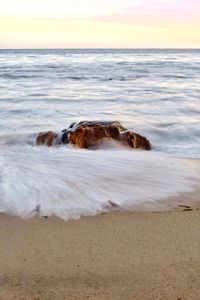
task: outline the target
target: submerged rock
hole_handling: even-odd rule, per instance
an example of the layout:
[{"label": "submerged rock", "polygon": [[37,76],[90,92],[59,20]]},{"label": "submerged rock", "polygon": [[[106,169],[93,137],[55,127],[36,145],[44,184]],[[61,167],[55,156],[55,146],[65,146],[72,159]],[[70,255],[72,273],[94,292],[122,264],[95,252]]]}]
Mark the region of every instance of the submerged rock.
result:
[{"label": "submerged rock", "polygon": [[39,133],[39,134],[36,139],[36,144],[39,145],[44,145],[44,144],[48,146],[51,146],[56,144],[57,140],[57,135],[58,137],[57,133],[50,131],[46,132]]},{"label": "submerged rock", "polygon": [[151,145],[148,139],[132,131],[127,130],[126,128],[122,126],[120,122],[114,121],[115,122],[93,121],[83,121],[78,123],[72,123],[69,128],[62,131],[60,138],[58,134],[51,131],[45,132],[39,134],[36,140],[37,145],[44,145],[50,146],[58,144],[66,144],[70,143],[80,148],[93,149],[98,149],[104,139],[110,140],[114,140],[124,145],[130,146],[132,148],[137,148],[147,150],[151,150]]}]

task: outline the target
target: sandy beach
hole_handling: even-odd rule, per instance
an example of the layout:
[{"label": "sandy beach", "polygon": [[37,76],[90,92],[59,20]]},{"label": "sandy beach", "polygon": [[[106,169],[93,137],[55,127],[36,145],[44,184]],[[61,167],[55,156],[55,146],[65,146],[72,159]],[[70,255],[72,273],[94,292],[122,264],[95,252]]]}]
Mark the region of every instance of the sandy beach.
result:
[{"label": "sandy beach", "polygon": [[181,300],[186,299],[200,299],[200,241],[199,237],[200,227],[200,215],[199,204],[195,204],[192,208],[183,207],[169,212],[116,212],[89,217],[67,222],[56,218],[44,218],[22,219],[5,215],[0,215],[0,299],[82,299],[146,299],[150,300],[159,299]]}]

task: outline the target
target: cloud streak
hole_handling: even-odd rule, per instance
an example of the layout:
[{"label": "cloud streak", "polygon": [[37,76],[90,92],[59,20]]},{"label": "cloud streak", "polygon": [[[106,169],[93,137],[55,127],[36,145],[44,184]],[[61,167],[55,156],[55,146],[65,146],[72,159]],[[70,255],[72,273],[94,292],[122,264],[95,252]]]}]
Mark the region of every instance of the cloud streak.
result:
[{"label": "cloud streak", "polygon": [[131,23],[137,22],[146,23],[168,23],[172,22],[179,23],[181,22],[200,23],[200,1],[194,1],[196,0],[190,1],[185,0],[167,1],[146,0],[141,2],[124,9],[122,12],[114,14],[108,15],[107,14],[94,17],[96,20],[104,22]]}]

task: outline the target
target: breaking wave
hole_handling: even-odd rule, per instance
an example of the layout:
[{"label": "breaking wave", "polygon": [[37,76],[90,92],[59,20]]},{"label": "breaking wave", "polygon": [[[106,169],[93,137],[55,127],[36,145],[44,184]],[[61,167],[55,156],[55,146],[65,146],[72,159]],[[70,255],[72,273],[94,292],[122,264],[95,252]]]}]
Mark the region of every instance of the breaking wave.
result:
[{"label": "breaking wave", "polygon": [[177,160],[166,156],[161,156],[156,153],[133,150],[127,150],[120,148],[105,149],[96,151],[80,150],[72,148],[62,147],[53,148],[16,145],[11,147],[3,147],[1,151],[0,164],[0,212],[7,213],[23,217],[31,217],[35,215],[44,216],[57,216],[67,220],[111,210],[114,206],[124,209],[134,209],[134,206],[143,206],[148,202],[164,201],[169,197],[179,194],[181,192],[191,192],[195,185],[195,173]]}]

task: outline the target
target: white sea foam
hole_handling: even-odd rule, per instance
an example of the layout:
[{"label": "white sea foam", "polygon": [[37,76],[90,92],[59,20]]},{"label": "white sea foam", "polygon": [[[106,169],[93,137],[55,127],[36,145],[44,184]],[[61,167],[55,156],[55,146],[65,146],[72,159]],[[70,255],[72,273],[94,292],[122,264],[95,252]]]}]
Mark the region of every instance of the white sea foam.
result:
[{"label": "white sea foam", "polygon": [[95,151],[72,149],[64,147],[52,148],[43,147],[21,146],[3,147],[0,159],[0,212],[9,213],[23,217],[29,217],[37,214],[48,216],[54,215],[66,219],[77,218],[84,215],[93,215],[97,213],[111,209],[111,202],[122,208],[130,209],[137,205],[141,205],[147,201],[154,202],[164,200],[168,197],[173,196],[181,192],[187,192],[192,191],[195,181],[195,174],[187,169],[184,165],[177,160],[164,156],[157,155],[156,153],[140,151],[130,151],[122,149],[112,149]]}]

